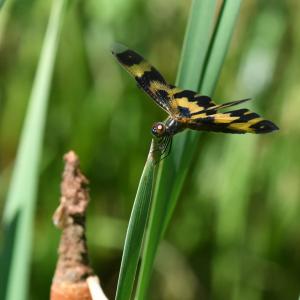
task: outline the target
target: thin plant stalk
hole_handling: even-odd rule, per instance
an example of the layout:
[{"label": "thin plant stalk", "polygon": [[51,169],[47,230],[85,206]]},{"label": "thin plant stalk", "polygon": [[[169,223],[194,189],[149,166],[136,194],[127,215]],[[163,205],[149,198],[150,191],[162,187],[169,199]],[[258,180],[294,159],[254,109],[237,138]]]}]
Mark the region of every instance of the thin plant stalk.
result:
[{"label": "thin plant stalk", "polygon": [[[126,236],[117,290],[116,299],[129,299],[131,294],[136,276],[137,266],[142,247],[148,214],[148,210],[151,202],[153,182],[153,178],[151,175],[154,171],[147,161],[141,179],[132,211]],[[184,86],[196,89],[201,76],[203,63],[205,59],[206,52],[200,50],[209,46],[209,39],[212,29],[206,27],[207,23],[212,24],[215,7],[215,1],[206,1],[194,0],[191,10],[191,17],[189,18],[188,31],[191,33],[186,35],[184,44],[186,54],[181,61],[180,71],[182,86]],[[143,201],[148,204],[146,212],[139,211]],[[137,221],[137,215],[142,216],[142,220]],[[150,177],[151,181],[143,180],[144,177]],[[151,188],[151,192],[144,193]],[[184,74],[187,76],[182,76]]]},{"label": "thin plant stalk", "polygon": [[41,154],[44,129],[51,81],[58,44],[60,34],[67,0],[55,0],[53,3],[40,57],[36,74],[33,85],[19,146],[11,183],[9,190],[3,218],[4,232],[4,241],[1,256],[1,279],[0,298],[8,300],[21,300],[26,299],[28,291],[32,237],[33,233],[33,224],[37,190],[39,165]]},{"label": "thin plant stalk", "polygon": [[141,252],[145,229],[146,227],[151,200],[156,171],[158,164],[156,151],[154,151],[155,147],[155,142],[153,139],[151,146],[151,150],[150,152],[140,180],[129,222],[126,235],[119,276],[116,295],[115,299],[120,300],[130,299],[133,289],[139,260]]},{"label": "thin plant stalk", "polygon": [[[155,192],[148,225],[147,229],[137,292],[136,299],[144,299],[149,285],[154,260],[158,245],[170,221],[182,187],[192,160],[193,153],[196,149],[199,133],[193,133],[189,132],[175,138],[173,151],[168,160],[164,161],[158,172],[158,180]],[[224,1],[210,44],[204,68],[203,80],[199,90],[207,95],[212,95],[224,61],[232,35],[237,18],[241,1]],[[182,77],[178,76],[179,80]]]}]

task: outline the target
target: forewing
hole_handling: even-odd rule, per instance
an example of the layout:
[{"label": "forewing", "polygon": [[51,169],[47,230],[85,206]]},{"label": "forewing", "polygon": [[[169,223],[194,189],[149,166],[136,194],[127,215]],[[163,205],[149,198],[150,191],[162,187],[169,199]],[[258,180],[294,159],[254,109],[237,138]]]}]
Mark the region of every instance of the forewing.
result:
[{"label": "forewing", "polygon": [[238,109],[240,110],[235,110],[224,113],[220,113],[212,114],[208,116],[193,120],[191,119],[187,126],[192,129],[210,131],[230,133],[266,133],[271,132],[279,129],[276,125],[270,121],[264,119],[256,113],[251,111],[247,109]]},{"label": "forewing", "polygon": [[207,113],[203,113],[208,109],[216,106],[216,104],[212,101],[210,97],[202,95],[200,95],[193,91],[189,90],[185,90],[178,88],[174,87],[171,91],[171,108],[178,110],[177,119],[188,119],[192,118],[196,114],[201,117],[205,116],[209,114],[213,114],[216,110],[212,109]]},{"label": "forewing", "polygon": [[119,62],[134,78],[137,82],[138,86],[142,89],[162,108],[171,115],[173,115],[176,113],[176,109],[173,108],[170,103],[171,99],[170,92],[173,87],[169,85],[160,73],[140,55],[134,51],[129,49],[124,46],[119,44],[115,44],[112,50],[113,55],[116,57]]}]

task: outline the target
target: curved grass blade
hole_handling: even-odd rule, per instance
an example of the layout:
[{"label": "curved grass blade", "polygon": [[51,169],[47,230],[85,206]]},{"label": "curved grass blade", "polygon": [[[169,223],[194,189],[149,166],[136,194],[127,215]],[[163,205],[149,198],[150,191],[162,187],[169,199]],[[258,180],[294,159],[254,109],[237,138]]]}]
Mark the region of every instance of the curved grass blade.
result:
[{"label": "curved grass blade", "polygon": [[[169,223],[179,196],[182,186],[187,174],[198,141],[199,133],[188,132],[175,137],[172,154],[163,163],[158,172],[158,182],[156,187],[149,219],[149,222],[146,234],[140,274],[136,299],[144,299],[149,285],[154,258],[160,241]],[[236,1],[230,0],[223,3],[218,21],[212,38],[204,68],[203,83],[200,87],[201,93],[211,95],[217,81],[228,47],[239,11],[241,1]],[[185,87],[184,79],[184,75],[178,75],[178,85]],[[182,60],[188,59],[189,55],[184,50]],[[193,89],[197,89],[197,86],[189,86]]]},{"label": "curved grass blade", "polygon": [[4,0],[0,0],[0,10],[4,4],[5,1]]},{"label": "curved grass blade", "polygon": [[50,86],[61,27],[67,0],[55,0],[53,3],[40,57],[36,74],[33,85],[28,108],[22,133],[11,183],[9,190],[3,218],[4,232],[4,241],[1,256],[1,276],[0,299],[17,300],[26,299],[28,290],[29,270],[31,246],[33,229],[33,222],[35,206],[38,177],[39,162],[41,154],[42,144]]},{"label": "curved grass blade", "polygon": [[135,281],[136,273],[139,260],[146,226],[147,222],[149,209],[150,207],[155,174],[157,166],[157,160],[160,157],[154,157],[151,155],[156,153],[153,151],[155,143],[153,140],[151,150],[145,165],[139,184],[129,222],[126,235],[123,253],[117,288],[116,297],[117,300],[126,300],[130,299]]},{"label": "curved grass blade", "polygon": [[225,58],[227,53],[234,29],[239,13],[242,0],[228,0],[224,1],[216,27],[214,33],[210,47],[209,54],[205,67],[203,79],[199,86],[201,93],[211,95],[215,87]]},{"label": "curved grass blade", "polygon": [[3,38],[5,30],[11,15],[11,12],[13,4],[13,0],[9,0],[5,2],[0,0],[0,11],[1,9],[0,16],[0,48],[3,42]]},{"label": "curved grass blade", "polygon": [[216,0],[193,0],[190,11],[186,32],[184,39],[182,54],[176,81],[179,86],[184,88],[197,90],[202,75],[203,77],[204,63],[207,56],[207,52],[209,47],[211,35],[213,31],[214,16],[216,8]]}]

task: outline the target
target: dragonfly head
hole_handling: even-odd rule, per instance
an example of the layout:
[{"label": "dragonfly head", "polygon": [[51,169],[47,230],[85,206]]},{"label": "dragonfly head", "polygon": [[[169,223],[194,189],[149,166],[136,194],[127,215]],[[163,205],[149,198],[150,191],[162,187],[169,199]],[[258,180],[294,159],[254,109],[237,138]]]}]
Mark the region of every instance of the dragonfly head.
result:
[{"label": "dragonfly head", "polygon": [[156,138],[160,138],[166,135],[166,125],[162,122],[158,122],[156,123],[152,126],[152,130],[151,131],[153,136],[158,137]]}]

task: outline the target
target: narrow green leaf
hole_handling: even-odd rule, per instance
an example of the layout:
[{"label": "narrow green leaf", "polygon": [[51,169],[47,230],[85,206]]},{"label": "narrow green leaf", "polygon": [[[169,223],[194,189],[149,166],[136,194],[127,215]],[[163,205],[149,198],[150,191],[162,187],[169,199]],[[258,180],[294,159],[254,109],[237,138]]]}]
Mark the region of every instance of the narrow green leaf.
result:
[{"label": "narrow green leaf", "polygon": [[183,47],[177,78],[177,82],[180,87],[197,90],[200,79],[203,74],[204,64],[205,58],[206,58],[211,36],[213,29],[214,16],[216,7],[216,0],[193,0],[190,11]]},{"label": "narrow green leaf", "polygon": [[[147,223],[148,213],[150,206],[152,194],[153,184],[155,176],[155,172],[157,165],[150,152],[140,180],[129,222],[126,235],[122,259],[117,288],[116,297],[117,300],[130,299],[135,280],[137,267],[141,251],[145,228]],[[152,150],[154,144],[152,142]]]},{"label": "narrow green leaf", "polygon": [[4,0],[0,0],[0,7],[1,9],[4,3]]},{"label": "narrow green leaf", "polygon": [[[151,209],[146,235],[136,299],[145,299],[146,292],[149,285],[152,267],[158,245],[169,222],[173,213],[180,192],[190,166],[194,151],[195,151],[200,133],[186,132],[174,138],[174,142],[172,154],[163,163],[158,172],[158,181],[155,192]],[[204,65],[202,60],[198,60],[202,64],[191,71],[192,77],[196,76],[200,80],[201,76],[197,75],[197,68],[201,71],[204,67],[203,84],[199,87],[202,94],[212,95],[217,80],[226,54],[238,13],[241,1],[225,1],[222,7],[220,14],[209,48],[206,61]],[[200,81],[188,83],[183,79],[188,75],[184,74],[178,76],[178,85],[196,90]],[[184,40],[187,42],[193,39],[193,35],[196,36],[201,33],[201,28],[192,28],[188,27],[187,36],[191,35],[191,37]],[[188,60],[194,56],[185,50],[194,51],[185,44],[182,56],[182,66],[186,60]],[[181,68],[179,74],[183,71],[189,73],[189,70]],[[196,13],[192,13],[191,17],[197,18]],[[211,20],[207,19],[205,24],[209,24]],[[202,33],[209,37],[207,31]],[[211,5],[209,9],[214,9]],[[198,18],[202,18],[199,14]],[[206,48],[202,48],[204,52]],[[212,13],[207,15],[212,16]],[[191,20],[190,24],[194,23]],[[187,65],[194,65],[190,63]]]},{"label": "narrow green leaf", "polygon": [[0,1],[0,7],[1,11],[0,16],[0,47],[3,42],[3,36],[9,19],[11,15],[11,11],[13,4],[13,0],[9,0],[4,3],[4,0],[1,3],[1,0]]},{"label": "narrow green leaf", "polygon": [[3,221],[4,225],[4,240],[1,258],[1,276],[0,299],[17,300],[26,299],[28,290],[30,257],[33,228],[33,224],[38,178],[39,160],[40,160],[42,144],[50,86],[61,27],[67,0],[55,0],[53,4],[37,70],[22,133],[11,183],[5,208]]},{"label": "narrow green leaf", "polygon": [[229,0],[225,1],[221,10],[220,16],[215,29],[214,34],[212,41],[208,60],[205,69],[202,83],[200,83],[201,92],[208,95],[212,94],[215,87],[223,64],[231,39],[239,12],[242,0]]}]

